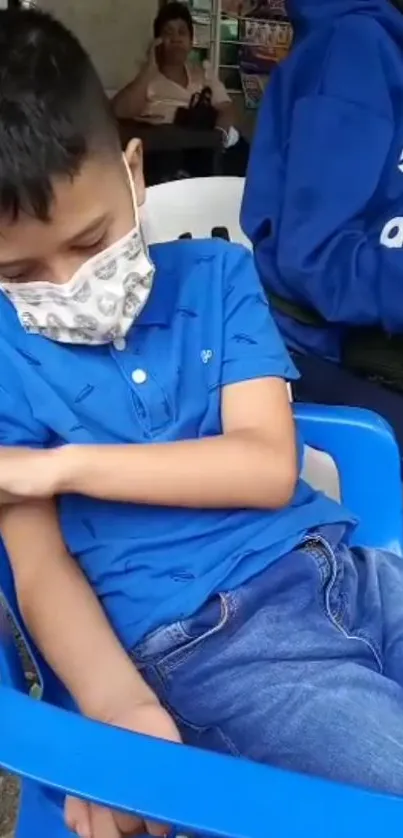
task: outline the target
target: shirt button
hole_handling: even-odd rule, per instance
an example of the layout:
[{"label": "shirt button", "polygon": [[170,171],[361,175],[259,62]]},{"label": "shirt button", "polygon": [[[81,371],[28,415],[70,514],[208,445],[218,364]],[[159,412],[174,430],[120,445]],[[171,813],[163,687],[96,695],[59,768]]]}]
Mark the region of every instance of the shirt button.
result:
[{"label": "shirt button", "polygon": [[126,348],[126,342],[125,338],[121,337],[117,337],[113,342],[113,347],[118,351],[124,351]]},{"label": "shirt button", "polygon": [[134,383],[138,385],[144,384],[147,380],[147,373],[142,369],[137,369],[133,371],[132,376],[131,376]]}]

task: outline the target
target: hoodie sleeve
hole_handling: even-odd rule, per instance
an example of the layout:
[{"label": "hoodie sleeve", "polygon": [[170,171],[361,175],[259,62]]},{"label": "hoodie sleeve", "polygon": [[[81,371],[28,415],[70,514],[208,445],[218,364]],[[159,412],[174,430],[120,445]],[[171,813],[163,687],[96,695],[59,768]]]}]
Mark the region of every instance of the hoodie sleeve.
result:
[{"label": "hoodie sleeve", "polygon": [[355,24],[346,19],[333,35],[317,93],[297,100],[293,110],[291,128],[285,162],[283,202],[278,230],[274,232],[277,246],[277,265],[284,287],[294,300],[312,306],[331,322],[369,325],[381,321],[387,331],[395,332],[403,330],[403,174],[398,171],[399,151],[396,147],[396,174],[395,201],[386,198],[382,191],[385,165],[391,154],[394,141],[394,123],[390,91],[383,59],[380,28],[375,22],[361,17]]}]

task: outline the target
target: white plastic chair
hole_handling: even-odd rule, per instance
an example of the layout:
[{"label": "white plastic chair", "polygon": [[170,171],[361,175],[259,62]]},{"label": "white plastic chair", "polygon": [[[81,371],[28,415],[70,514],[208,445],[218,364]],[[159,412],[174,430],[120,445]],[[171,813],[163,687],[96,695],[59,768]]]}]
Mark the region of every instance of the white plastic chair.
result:
[{"label": "white plastic chair", "polygon": [[[240,212],[245,180],[240,177],[211,177],[209,178],[185,179],[161,184],[148,188],[146,202],[141,211],[141,219],[145,238],[148,243],[160,243],[174,240],[185,234],[190,234],[195,238],[209,238],[215,228],[226,228],[231,241],[239,243],[251,250],[251,244],[240,228]],[[340,485],[336,467],[332,459],[326,454],[307,447],[305,451],[303,477],[315,488],[323,491],[335,500],[340,500]]]},{"label": "white plastic chair", "polygon": [[173,240],[185,233],[190,233],[196,238],[210,237],[215,227],[226,227],[231,240],[242,244],[249,248],[251,244],[241,229],[239,221],[241,201],[244,189],[244,178],[236,177],[211,177],[207,178],[185,179],[157,185],[148,189],[146,204],[142,212],[143,229],[148,242],[164,242]]}]

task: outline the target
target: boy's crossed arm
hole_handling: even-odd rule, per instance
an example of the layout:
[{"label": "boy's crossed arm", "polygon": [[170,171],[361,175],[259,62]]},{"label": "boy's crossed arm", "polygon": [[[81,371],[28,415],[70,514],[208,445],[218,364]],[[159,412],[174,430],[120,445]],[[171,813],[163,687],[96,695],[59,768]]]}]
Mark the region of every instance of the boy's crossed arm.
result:
[{"label": "boy's crossed arm", "polygon": [[101,499],[154,505],[211,508],[249,508],[278,509],[288,504],[293,495],[298,474],[294,427],[286,384],[282,379],[268,377],[229,385],[222,390],[222,434],[214,437],[160,444],[67,446],[50,450],[35,450],[20,448],[0,448],[0,489],[22,498],[49,497],[63,493],[77,493]]},{"label": "boy's crossed arm", "polygon": [[59,478],[61,482],[59,491],[76,492],[102,499],[159,505],[210,508],[247,508],[278,509],[288,504],[294,494],[297,477],[297,460],[293,420],[286,383],[278,378],[261,378],[227,386],[222,389],[222,435],[214,437],[154,445],[87,446],[66,448],[60,451]]}]

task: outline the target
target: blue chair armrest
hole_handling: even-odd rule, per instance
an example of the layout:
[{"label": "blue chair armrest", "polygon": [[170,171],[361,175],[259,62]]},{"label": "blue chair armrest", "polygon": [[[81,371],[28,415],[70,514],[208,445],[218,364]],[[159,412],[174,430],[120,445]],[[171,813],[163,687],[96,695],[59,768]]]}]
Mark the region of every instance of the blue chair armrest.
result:
[{"label": "blue chair armrest", "polygon": [[403,815],[403,799],[371,793],[281,771],[247,761],[218,755],[133,734],[98,723],[32,699],[6,687],[0,687],[0,764],[9,771],[71,794],[128,812],[133,810],[159,821],[177,824],[180,828],[228,838],[259,838],[268,834],[281,838],[355,838],[365,832],[366,838],[377,838],[381,835],[396,838],[401,834]]},{"label": "blue chair armrest", "polygon": [[335,461],[339,471],[342,499],[344,504],[356,514],[361,522],[354,534],[354,543],[365,546],[378,547],[403,555],[402,506],[402,493],[399,450],[392,431],[387,423],[376,414],[366,410],[356,408],[310,405],[294,405],[294,414],[305,443],[314,448],[327,452]]}]

